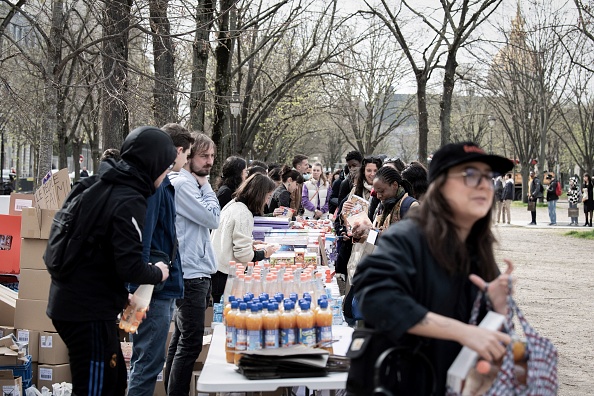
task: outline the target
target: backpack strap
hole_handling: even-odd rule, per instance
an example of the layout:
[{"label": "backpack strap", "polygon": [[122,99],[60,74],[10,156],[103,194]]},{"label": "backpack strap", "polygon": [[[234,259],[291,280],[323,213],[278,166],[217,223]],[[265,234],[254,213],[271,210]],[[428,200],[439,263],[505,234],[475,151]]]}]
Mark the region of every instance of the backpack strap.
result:
[{"label": "backpack strap", "polygon": [[417,201],[416,200],[415,198],[410,196],[406,196],[408,197],[405,197],[400,208],[400,219],[403,219],[413,203]]}]

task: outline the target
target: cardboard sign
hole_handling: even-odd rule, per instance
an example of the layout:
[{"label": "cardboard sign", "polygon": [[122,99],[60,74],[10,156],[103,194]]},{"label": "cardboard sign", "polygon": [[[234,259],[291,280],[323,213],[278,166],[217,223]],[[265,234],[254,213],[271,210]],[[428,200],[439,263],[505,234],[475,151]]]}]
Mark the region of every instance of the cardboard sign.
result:
[{"label": "cardboard sign", "polygon": [[45,183],[35,191],[34,198],[35,207],[36,206],[41,209],[53,209],[55,210],[60,209],[71,188],[68,170],[65,168],[53,174],[51,178],[50,176]]}]

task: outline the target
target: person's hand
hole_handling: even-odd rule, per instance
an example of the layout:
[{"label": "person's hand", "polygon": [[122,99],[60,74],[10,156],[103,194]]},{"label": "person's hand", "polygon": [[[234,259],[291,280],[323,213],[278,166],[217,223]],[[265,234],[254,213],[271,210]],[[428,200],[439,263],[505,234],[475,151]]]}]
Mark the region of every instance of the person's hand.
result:
[{"label": "person's hand", "polygon": [[277,245],[268,245],[265,249],[265,256],[266,258],[270,258],[272,254],[276,252],[279,248],[279,246]]},{"label": "person's hand", "polygon": [[511,337],[504,333],[486,329],[474,325],[466,324],[463,331],[459,332],[459,336],[457,340],[461,345],[466,346],[477,352],[482,358],[490,362],[494,362],[499,360],[505,355],[506,347],[511,341]]},{"label": "person's hand", "polygon": [[353,208],[355,204],[350,200],[346,200],[343,205],[343,212],[348,212],[353,209]]},{"label": "person's hand", "polygon": [[354,238],[359,239],[365,237],[373,227],[373,225],[371,221],[367,218],[360,222],[355,222],[352,229],[352,234]]},{"label": "person's hand", "polygon": [[273,216],[275,217],[283,215],[284,211],[282,208],[275,208],[273,212]]},{"label": "person's hand", "polygon": [[470,274],[469,279],[481,290],[486,291],[495,311],[504,315],[507,313],[507,297],[509,293],[509,280],[514,268],[513,263],[508,259],[504,259],[504,262],[508,265],[506,271],[498,276],[493,282],[487,282],[475,274]]},{"label": "person's hand", "polygon": [[164,263],[163,262],[159,262],[154,265],[157,267],[161,270],[162,274],[162,278],[161,282],[165,281],[169,276],[169,270],[168,266]]},{"label": "person's hand", "polygon": [[207,176],[200,176],[194,173],[192,173],[192,174],[197,181],[200,187],[201,187],[207,183],[208,183],[208,179]]}]

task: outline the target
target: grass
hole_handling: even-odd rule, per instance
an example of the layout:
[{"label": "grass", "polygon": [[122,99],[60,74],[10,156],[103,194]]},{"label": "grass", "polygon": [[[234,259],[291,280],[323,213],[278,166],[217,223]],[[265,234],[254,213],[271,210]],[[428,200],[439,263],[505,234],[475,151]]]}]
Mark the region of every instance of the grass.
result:
[{"label": "grass", "polygon": [[594,230],[586,231],[577,231],[573,230],[566,233],[563,235],[576,238],[583,239],[594,240]]}]

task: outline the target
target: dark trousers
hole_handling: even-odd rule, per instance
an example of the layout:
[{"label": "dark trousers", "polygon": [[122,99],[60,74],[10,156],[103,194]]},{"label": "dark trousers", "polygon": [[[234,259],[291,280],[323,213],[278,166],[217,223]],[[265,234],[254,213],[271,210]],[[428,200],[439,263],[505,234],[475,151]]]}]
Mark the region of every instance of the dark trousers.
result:
[{"label": "dark trousers", "polygon": [[[531,211],[531,221],[532,223],[536,223],[536,209],[535,211]],[[537,202],[537,200],[536,198],[530,199],[529,197],[529,201],[532,202]]]},{"label": "dark trousers", "polygon": [[[225,288],[228,275],[219,271],[211,276],[212,290],[212,300],[213,304],[215,303],[219,303],[224,293]],[[224,301],[225,304],[228,301]]]},{"label": "dark trousers", "polygon": [[205,314],[210,294],[211,278],[197,278],[195,279],[184,279],[184,298],[176,300],[176,309],[174,315],[174,322],[175,326],[168,351],[164,375],[164,382],[169,396],[188,396],[194,364],[202,349],[204,330]]},{"label": "dark trousers", "polygon": [[54,326],[68,348],[70,367],[72,377],[73,395],[84,396],[115,395],[125,395],[127,380],[126,368],[119,340],[116,321],[75,322],[53,320]]}]

